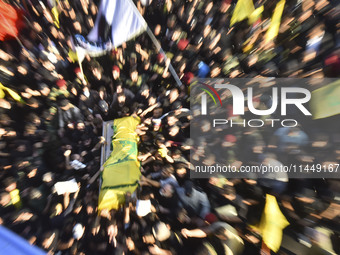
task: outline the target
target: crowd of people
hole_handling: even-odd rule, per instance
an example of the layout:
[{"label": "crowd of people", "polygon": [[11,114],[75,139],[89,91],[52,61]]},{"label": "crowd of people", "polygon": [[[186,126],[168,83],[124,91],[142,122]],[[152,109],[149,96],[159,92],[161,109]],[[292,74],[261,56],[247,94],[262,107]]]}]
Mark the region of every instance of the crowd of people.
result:
[{"label": "crowd of people", "polygon": [[[201,129],[205,134],[197,145],[190,137],[190,124],[191,116],[188,87],[193,78],[238,78],[271,77],[318,78],[339,76],[340,56],[340,4],[331,0],[286,0],[277,38],[268,42],[265,37],[277,1],[254,0],[255,8],[265,6],[261,16],[251,24],[245,19],[230,26],[236,0],[134,0],[135,4],[167,55],[159,54],[146,32],[100,57],[86,56],[80,68],[72,43],[75,34],[86,36],[94,25],[99,3],[95,0],[66,1],[13,0],[7,2],[21,11],[24,24],[16,38],[10,38],[0,42],[0,80],[1,84],[0,105],[0,223],[50,254],[253,254],[271,254],[255,227],[262,219],[267,193],[275,196],[282,212],[290,224],[282,233],[300,246],[293,252],[295,245],[283,244],[278,254],[326,254],[325,250],[339,254],[339,183],[337,179],[293,179],[269,176],[265,179],[229,179],[214,176],[208,179],[190,179],[190,150],[196,160],[203,159],[208,166],[218,158],[236,166],[266,162],[278,164],[299,163],[338,164],[340,159],[339,116],[318,120],[306,120],[294,128],[232,128],[222,129],[224,141],[210,139],[209,123],[202,123]],[[126,194],[126,202],[119,211],[98,211],[99,178],[93,178],[101,167],[101,148],[111,143],[102,136],[102,122],[136,114],[141,118],[139,152],[142,175],[137,194]],[[55,183],[77,182],[77,189],[57,190]],[[183,84],[179,86],[169,71],[170,62]],[[265,108],[267,97],[258,97],[258,104]],[[222,150],[213,150],[219,144]]]}]

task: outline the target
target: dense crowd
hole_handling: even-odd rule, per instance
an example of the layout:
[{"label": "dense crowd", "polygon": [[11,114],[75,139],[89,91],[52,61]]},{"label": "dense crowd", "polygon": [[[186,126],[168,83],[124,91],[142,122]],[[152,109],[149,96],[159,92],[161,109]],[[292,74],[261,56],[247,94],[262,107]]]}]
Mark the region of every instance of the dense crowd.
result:
[{"label": "dense crowd", "polygon": [[[206,179],[190,179],[190,149],[196,160],[203,158],[208,165],[218,158],[235,165],[269,163],[279,164],[340,163],[339,116],[318,120],[306,119],[296,128],[229,128],[222,129],[224,140],[211,140],[209,136],[209,123],[202,123],[202,131],[206,134],[197,145],[190,137],[190,122],[191,116],[188,87],[192,78],[238,78],[271,77],[318,78],[339,76],[340,4],[331,0],[286,0],[278,36],[268,43],[264,37],[277,1],[254,1],[255,8],[264,5],[262,16],[251,25],[247,19],[229,26],[236,0],[186,0],[138,0],[134,1],[167,55],[158,52],[146,33],[100,57],[86,56],[80,69],[72,44],[75,34],[87,35],[94,24],[99,2],[95,0],[61,1],[13,0],[9,3],[22,11],[25,24],[17,38],[11,38],[0,42],[0,81],[3,85],[0,101],[0,223],[51,254],[258,254],[262,251],[269,255],[268,248],[261,241],[261,234],[253,227],[260,222],[267,193],[275,196],[282,212],[291,224],[282,232],[307,252],[301,254],[324,254],[325,245],[339,255],[339,182],[335,179],[290,179],[286,176],[269,176],[265,179],[228,179],[221,177]],[[127,194],[124,206],[118,211],[97,211],[99,178],[92,178],[100,170],[102,146],[110,144],[102,135],[102,122],[136,114],[142,121],[138,131],[140,137],[138,158],[142,165],[142,175],[137,194]],[[55,183],[76,180],[78,188],[72,192],[56,192]],[[169,71],[170,60],[183,84],[179,86]],[[268,96],[255,99],[265,110]],[[290,245],[285,245],[278,253],[291,254]],[[217,152],[213,150],[218,144],[223,148]],[[328,235],[321,234],[326,228]]]}]

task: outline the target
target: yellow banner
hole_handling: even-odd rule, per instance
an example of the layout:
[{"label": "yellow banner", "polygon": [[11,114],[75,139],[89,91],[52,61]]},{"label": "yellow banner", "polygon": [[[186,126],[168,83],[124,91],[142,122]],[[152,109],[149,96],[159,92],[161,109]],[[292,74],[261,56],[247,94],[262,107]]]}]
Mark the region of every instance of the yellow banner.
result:
[{"label": "yellow banner", "polygon": [[5,87],[1,82],[0,85],[0,98],[4,98],[5,96],[5,92],[4,94],[5,90],[8,94],[10,96],[16,101],[21,103],[25,103],[24,101],[18,93],[7,87]]},{"label": "yellow banner", "polygon": [[338,80],[330,84],[319,89],[317,89],[312,92],[310,104],[311,111],[313,119],[319,119],[328,117],[340,114],[340,80]]},{"label": "yellow banner", "polygon": [[235,24],[236,23],[248,18],[255,10],[254,5],[252,0],[239,0],[236,5],[231,18],[230,25],[231,26]]},{"label": "yellow banner", "polygon": [[278,251],[281,245],[282,239],[282,233],[283,229],[289,225],[289,223],[284,216],[281,211],[274,196],[266,194],[266,202],[263,214],[262,215],[259,228],[262,234],[262,238],[267,247],[276,253]]},{"label": "yellow banner", "polygon": [[114,134],[111,145],[112,147],[112,153],[104,165],[104,169],[102,173],[102,181],[101,190],[99,196],[99,203],[98,208],[99,210],[108,209],[108,210],[117,209],[125,202],[125,196],[126,192],[133,193],[138,186],[138,182],[141,174],[140,171],[140,163],[137,158],[138,154],[137,144],[138,140],[138,136],[135,131],[136,127],[140,122],[140,118],[131,116],[118,119],[115,120],[113,124]]},{"label": "yellow banner", "polygon": [[278,2],[275,8],[274,12],[272,16],[270,25],[265,35],[265,43],[267,43],[274,39],[278,34],[280,25],[281,23],[281,19],[285,4],[285,0],[280,0],[282,1]]}]

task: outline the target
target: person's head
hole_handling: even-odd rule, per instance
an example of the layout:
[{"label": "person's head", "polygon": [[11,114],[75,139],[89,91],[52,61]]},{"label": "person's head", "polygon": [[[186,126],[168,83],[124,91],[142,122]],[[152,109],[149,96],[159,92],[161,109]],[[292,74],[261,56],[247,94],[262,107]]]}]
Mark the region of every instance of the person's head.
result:
[{"label": "person's head", "polygon": [[169,177],[174,173],[174,169],[172,165],[168,164],[164,166],[161,173],[162,175],[162,179],[165,179]]},{"label": "person's head", "polygon": [[169,126],[173,126],[174,125],[179,121],[177,117],[173,114],[169,114],[167,117],[167,123]]},{"label": "person's head", "polygon": [[206,38],[210,33],[212,29],[210,25],[206,25],[204,28],[203,33],[203,37]]},{"label": "person's head", "polygon": [[23,85],[19,87],[21,88],[20,89],[21,93],[20,93],[23,98],[28,99],[32,97],[31,91],[28,86],[24,85]]},{"label": "person's head", "polygon": [[125,104],[126,98],[125,94],[124,93],[120,93],[117,95],[117,99],[120,106],[121,105]]},{"label": "person's head", "polygon": [[95,215],[95,214],[97,210],[97,208],[94,203],[91,202],[87,204],[86,207],[86,212],[88,216]]},{"label": "person's head", "polygon": [[78,33],[82,33],[82,29],[81,25],[79,21],[74,21],[73,24],[74,30]]},{"label": "person's head", "polygon": [[169,225],[164,223],[165,222],[158,222],[152,227],[152,231],[155,238],[157,240],[160,242],[163,242],[167,240],[171,235],[170,227]]},{"label": "person's head", "polygon": [[175,88],[171,89],[171,90],[169,94],[170,103],[172,103],[177,100],[179,96],[179,92],[178,88]]},{"label": "person's head", "polygon": [[138,200],[150,200],[152,193],[149,187],[147,187],[143,186],[139,191],[137,195]]},{"label": "person's head", "polygon": [[112,69],[112,75],[114,80],[117,80],[120,76],[120,68],[116,65],[114,65]]},{"label": "person's head", "polygon": [[42,179],[44,183],[52,185],[53,183],[54,178],[54,174],[52,172],[49,172],[45,173],[42,177]]},{"label": "person's head", "polygon": [[49,94],[51,90],[50,89],[45,83],[42,83],[38,85],[39,89],[39,91],[41,94],[42,95],[45,97],[47,97]]},{"label": "person's head", "polygon": [[180,37],[182,31],[180,26],[178,26],[174,29],[171,39],[173,41],[177,41]]},{"label": "person's head", "polygon": [[202,120],[200,129],[201,129],[202,132],[206,133],[210,131],[211,130],[211,126],[210,122],[206,120]]},{"label": "person's head", "polygon": [[70,108],[70,104],[69,100],[65,99],[64,99],[60,101],[60,108],[65,111],[66,111]]},{"label": "person's head", "polygon": [[56,83],[57,87],[62,90],[66,90],[67,88],[67,82],[63,79],[59,79]]},{"label": "person's head", "polygon": [[148,105],[151,106],[155,104],[156,104],[157,100],[157,98],[155,94],[150,94],[148,98]]},{"label": "person's head", "polygon": [[179,134],[180,130],[180,127],[178,125],[174,125],[170,127],[169,130],[169,135],[172,137],[174,137]]},{"label": "person's head", "polygon": [[161,170],[164,164],[163,163],[161,160],[155,160],[153,163],[153,171],[156,172],[162,171]]},{"label": "person's head", "polygon": [[164,62],[165,56],[163,53],[159,53],[158,55],[157,53],[157,62],[160,64]]},{"label": "person's head", "polygon": [[143,97],[148,98],[150,94],[150,90],[148,85],[146,84],[142,85],[142,86],[140,90],[140,93]]},{"label": "person's head", "polygon": [[225,227],[221,226],[222,227],[218,227],[214,232],[215,236],[221,240],[227,240],[229,236],[228,234],[228,230]]},{"label": "person's head", "polygon": [[175,14],[170,14],[172,15],[169,15],[167,22],[167,28],[171,29],[171,28],[175,27],[177,21],[176,16]]},{"label": "person's head", "polygon": [[39,169],[35,166],[31,165],[32,166],[27,167],[26,174],[28,178],[32,178],[36,177],[38,170]]},{"label": "person's head", "polygon": [[40,105],[39,101],[35,98],[32,97],[26,100],[26,104],[31,108],[32,108],[36,109],[40,107]]},{"label": "person's head", "polygon": [[317,134],[313,137],[311,145],[313,148],[317,148],[319,149],[327,147],[327,146],[329,142],[329,136],[327,134],[319,133]]},{"label": "person's head", "polygon": [[160,24],[157,24],[155,27],[154,32],[155,36],[156,36],[160,35],[161,31],[162,28]]},{"label": "person's head", "polygon": [[237,140],[235,136],[231,134],[229,134],[224,137],[224,141],[222,141],[222,146],[225,147],[230,147],[234,146]]},{"label": "person's head", "polygon": [[160,146],[164,144],[165,142],[165,137],[161,134],[157,134],[155,138],[155,142],[157,146]]},{"label": "person's head", "polygon": [[181,178],[185,178],[187,175],[187,167],[185,163],[177,163],[175,167],[176,177]]},{"label": "person's head", "polygon": [[211,78],[214,78],[219,76],[221,72],[221,68],[218,64],[214,64],[211,69],[210,74]]},{"label": "person's head", "polygon": [[34,135],[36,133],[37,129],[36,125],[32,123],[27,123],[25,126],[24,130],[24,134],[25,136]]},{"label": "person's head", "polygon": [[193,187],[193,182],[189,180],[187,180],[184,184],[184,190],[185,194],[187,197],[191,197],[194,188]]},{"label": "person's head", "polygon": [[17,71],[22,75],[24,76],[27,75],[28,71],[28,69],[29,67],[25,64],[24,63],[22,64],[17,67]]},{"label": "person's head", "polygon": [[160,191],[161,196],[168,198],[172,197],[174,193],[174,191],[175,191],[173,186],[170,184],[166,184],[161,187],[159,193]]},{"label": "person's head", "polygon": [[130,72],[130,77],[133,82],[137,82],[138,80],[138,72],[136,67],[132,67],[131,71]]},{"label": "person's head", "polygon": [[75,214],[79,214],[81,211],[83,207],[82,202],[81,200],[77,200],[74,205],[73,209],[73,213]]},{"label": "person's head", "polygon": [[236,197],[236,191],[234,187],[229,185],[225,185],[224,184],[222,193],[224,197],[231,201],[232,199],[233,201]]},{"label": "person's head", "polygon": [[205,14],[209,14],[211,10],[213,7],[213,1],[208,1],[205,6],[204,12]]},{"label": "person's head", "polygon": [[81,121],[80,120],[77,124],[76,128],[80,131],[84,131],[85,129],[85,123]]},{"label": "person's head", "polygon": [[4,182],[5,191],[8,192],[10,192],[16,189],[17,187],[17,182],[13,177],[9,177],[5,179]]},{"label": "person's head", "polygon": [[124,87],[122,82],[120,81],[118,81],[116,85],[116,93],[118,94],[124,92]]},{"label": "person's head", "polygon": [[91,68],[92,73],[94,76],[95,77],[99,80],[101,79],[103,71],[103,69],[98,62],[93,62]]},{"label": "person's head", "polygon": [[177,219],[180,223],[185,224],[185,223],[189,223],[191,222],[191,218],[189,216],[187,211],[183,208],[181,208],[177,213]]},{"label": "person's head", "polygon": [[153,112],[153,118],[157,119],[161,117],[163,114],[163,108],[159,107],[158,107],[154,109]]},{"label": "person's head", "polygon": [[11,200],[11,197],[9,193],[7,192],[2,192],[0,195],[0,205],[3,207],[8,206],[6,205],[10,204]]},{"label": "person's head", "polygon": [[48,231],[44,233],[43,233],[41,237],[41,245],[44,250],[49,250],[51,248],[52,244],[56,242],[58,236],[57,232],[53,231]]},{"label": "person's head", "polygon": [[52,26],[52,24],[49,28],[50,33],[54,38],[58,38],[58,31],[55,26]]},{"label": "person's head", "polygon": [[149,60],[145,60],[143,63],[143,67],[144,71],[148,71],[150,67],[150,61]]}]

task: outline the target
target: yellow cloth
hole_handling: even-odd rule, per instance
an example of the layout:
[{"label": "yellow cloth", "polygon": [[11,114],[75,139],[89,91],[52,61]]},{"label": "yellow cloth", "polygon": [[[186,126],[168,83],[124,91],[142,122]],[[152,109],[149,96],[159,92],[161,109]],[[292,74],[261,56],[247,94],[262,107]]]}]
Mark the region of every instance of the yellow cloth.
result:
[{"label": "yellow cloth", "polygon": [[1,82],[0,84],[0,98],[4,98],[5,96],[5,92],[7,92],[14,100],[18,102],[25,103],[19,94],[12,90],[12,89],[5,87]]},{"label": "yellow cloth", "polygon": [[167,155],[167,149],[165,148],[160,148],[159,147],[158,152],[162,158],[165,158]]},{"label": "yellow cloth", "polygon": [[68,53],[68,55],[70,59],[72,62],[73,63],[78,61],[78,56],[76,52],[71,50],[71,48]]},{"label": "yellow cloth", "polygon": [[259,229],[262,234],[262,239],[269,249],[275,252],[279,250],[282,240],[282,230],[290,224],[280,210],[279,206],[278,206],[276,198],[272,195],[266,194],[266,202],[259,226]]},{"label": "yellow cloth", "polygon": [[108,210],[117,209],[125,202],[125,196],[126,192],[133,193],[137,187],[140,176],[140,163],[137,158],[138,152],[137,148],[138,136],[135,131],[136,127],[140,122],[140,118],[131,116],[114,120],[113,126],[114,134],[111,145],[112,147],[112,153],[104,165],[104,169],[102,173],[102,181],[101,190],[99,196],[99,203],[98,208],[99,210],[108,209]]},{"label": "yellow cloth", "polygon": [[284,8],[285,4],[285,0],[280,0],[282,1],[278,2],[276,6],[273,14],[271,20],[271,22],[267,31],[265,35],[265,43],[267,43],[271,41],[278,35],[279,29],[281,22],[281,18]]},{"label": "yellow cloth", "polygon": [[263,5],[259,7],[254,10],[251,14],[248,19],[249,22],[247,23],[251,24],[255,23],[261,16],[261,15],[264,10],[264,6]]},{"label": "yellow cloth", "polygon": [[248,18],[255,10],[254,5],[252,0],[239,0],[236,5],[231,18],[230,25],[231,26],[235,24],[236,23]]},{"label": "yellow cloth", "polygon": [[313,91],[311,97],[310,106],[313,119],[319,119],[328,117],[336,115],[340,113],[340,80],[338,80],[328,85]]},{"label": "yellow cloth", "polygon": [[59,23],[59,13],[57,8],[56,6],[52,8],[51,11],[53,17],[54,23],[54,25],[58,28],[60,28]]},{"label": "yellow cloth", "polygon": [[20,190],[16,189],[12,191],[11,190],[10,195],[12,204],[18,209],[20,209],[22,204],[21,205],[21,200],[20,196],[19,191]]}]

